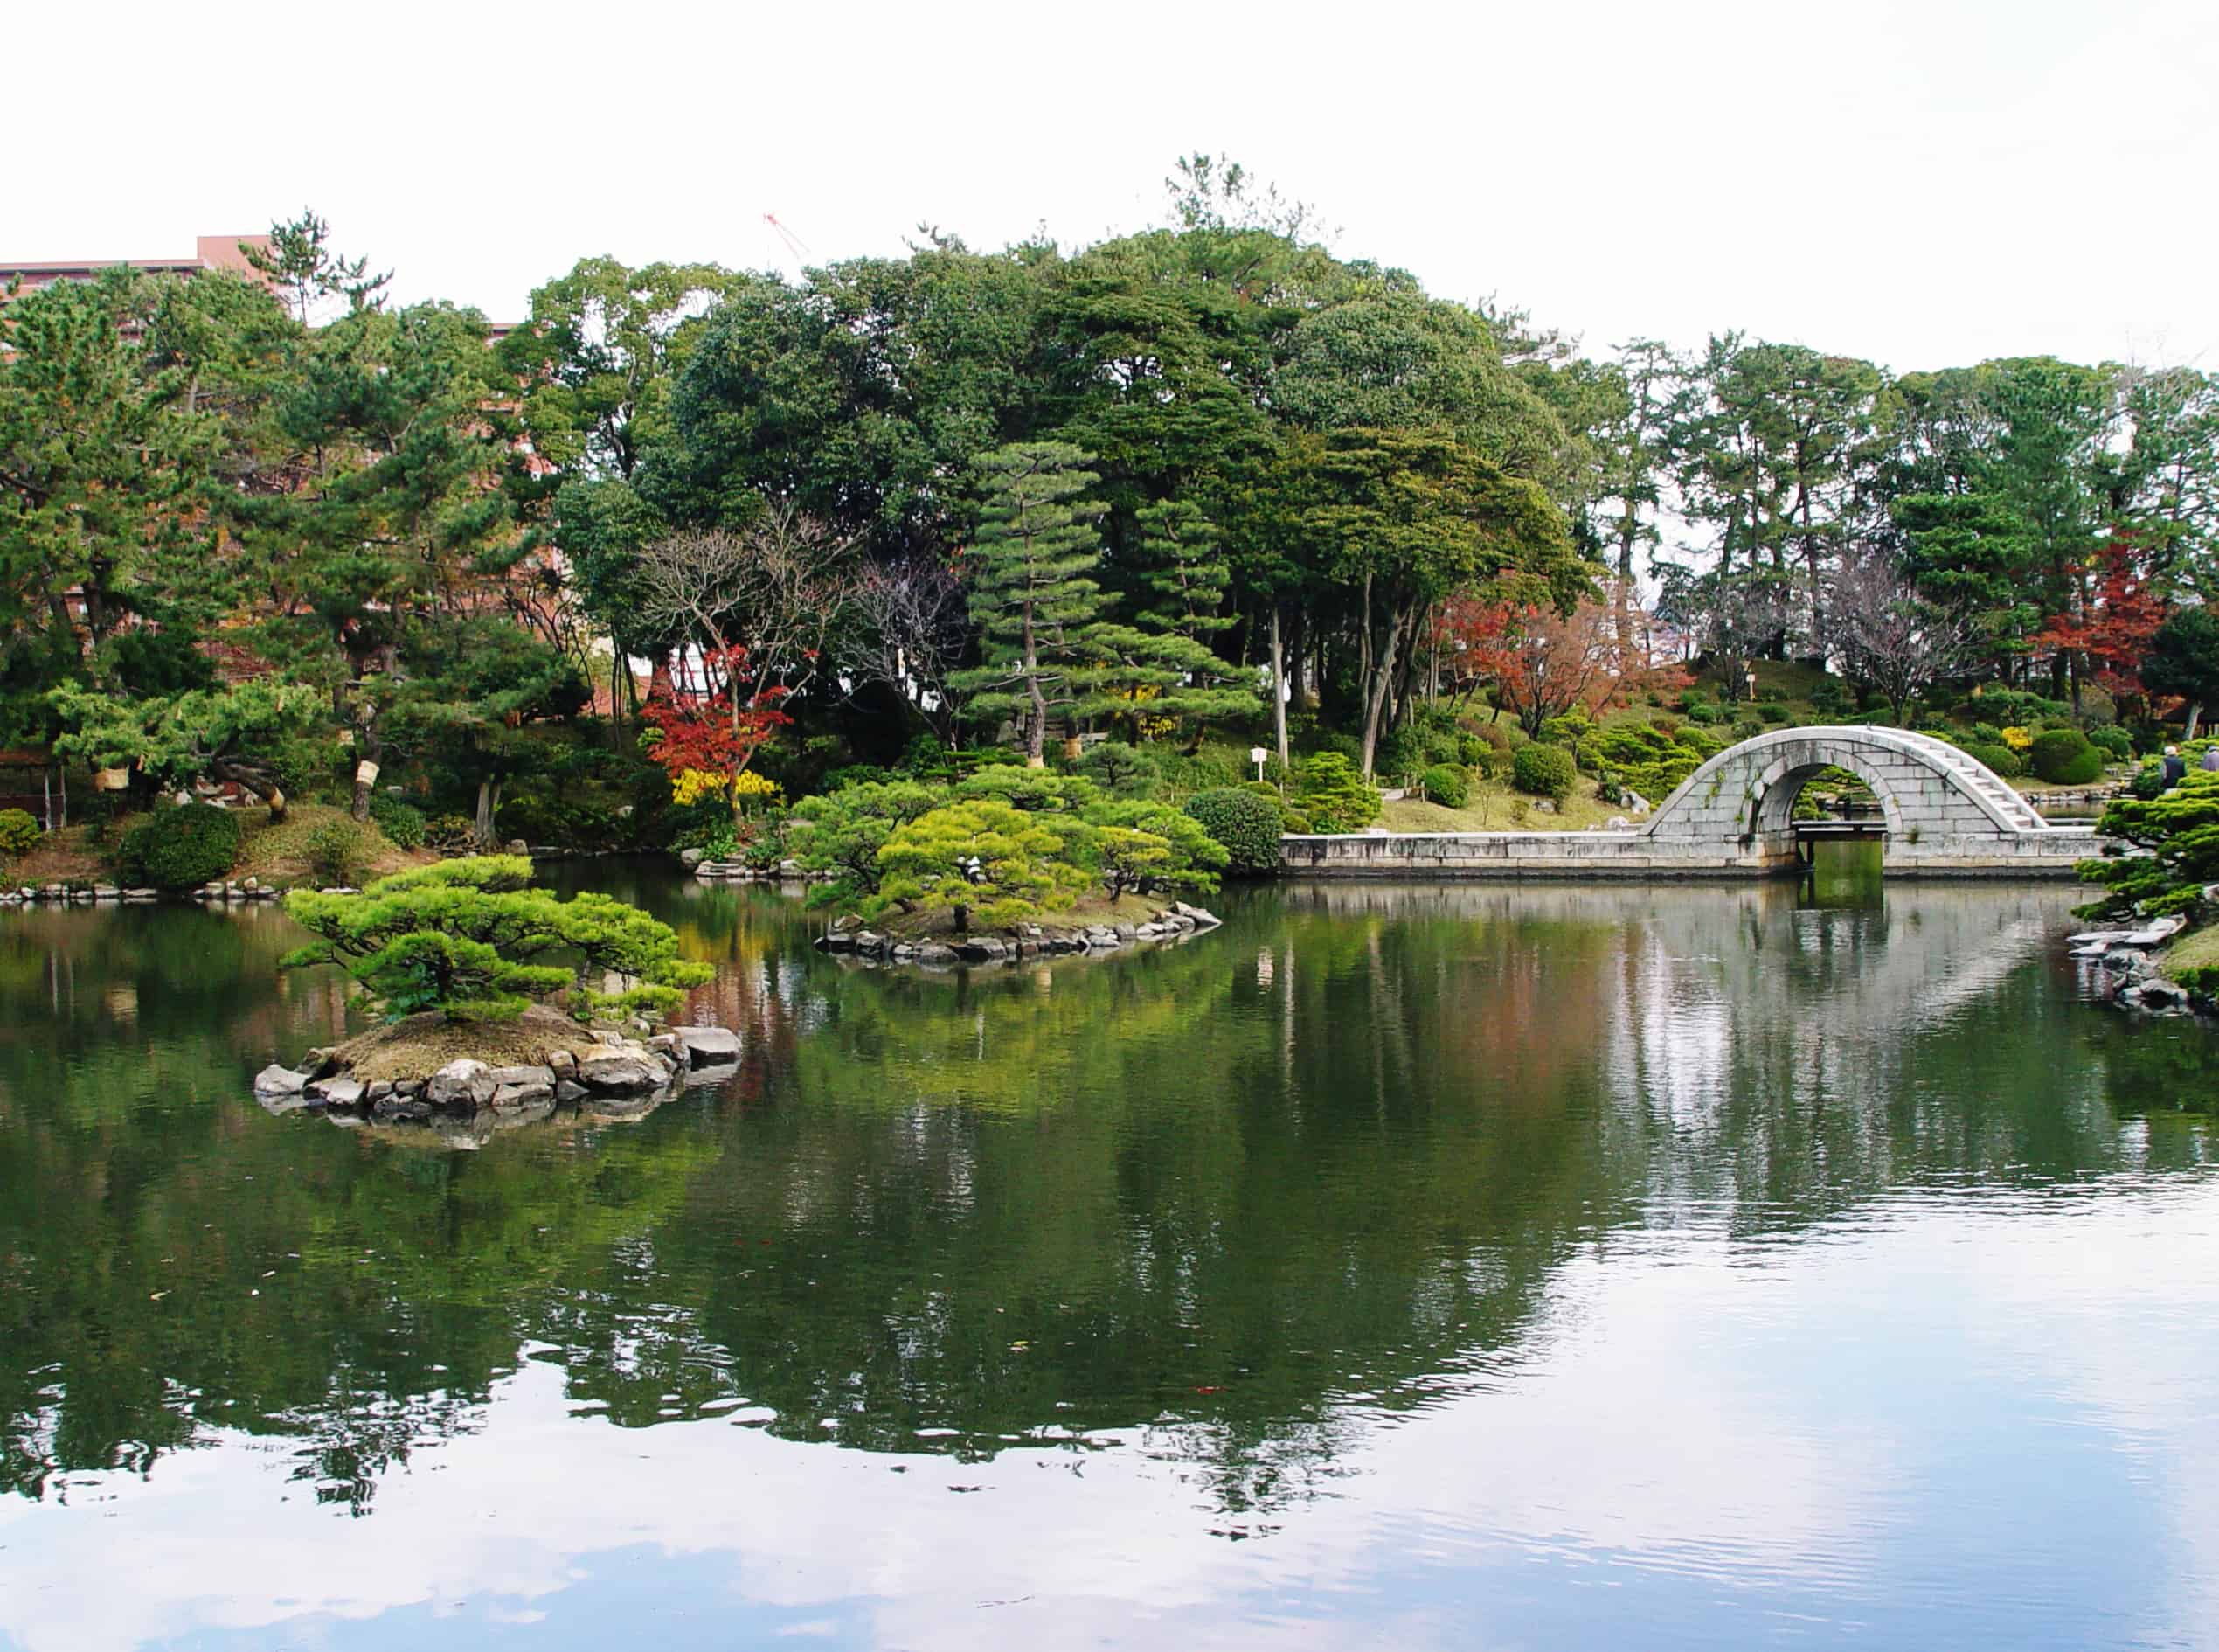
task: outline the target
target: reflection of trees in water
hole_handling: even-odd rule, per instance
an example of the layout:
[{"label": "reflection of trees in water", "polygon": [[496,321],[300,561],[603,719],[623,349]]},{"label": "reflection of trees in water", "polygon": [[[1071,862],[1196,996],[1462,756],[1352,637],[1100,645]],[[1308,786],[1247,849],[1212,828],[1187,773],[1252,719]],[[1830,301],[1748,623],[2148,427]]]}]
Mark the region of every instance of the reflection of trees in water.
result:
[{"label": "reflection of trees in water", "polygon": [[1897,887],[1884,911],[1800,909],[1791,889],[1330,885],[1229,899],[1226,929],[1189,947],[978,973],[840,972],[773,895],[647,881],[640,890],[721,973],[696,1011],[746,1035],[741,1075],[628,1125],[530,1127],[462,1154],[260,1114],[242,1082],[271,1042],[322,1042],[339,1004],[267,984],[281,933],[244,928],[216,966],[198,912],[159,912],[137,942],[98,928],[0,934],[0,1400],[6,1483],[37,1496],[59,1469],[146,1467],[212,1424],[295,1438],[299,1472],[327,1498],[364,1510],[379,1476],[425,1442],[468,1427],[525,1348],[564,1364],[571,1393],[626,1426],[705,1413],[744,1398],[775,1433],[857,1447],[981,1456],[1023,1441],[1079,1450],[1110,1430],[1182,1462],[1236,1525],[1310,1494],[1364,1431],[1525,1357],[1562,1260],[1644,1223],[1789,1231],[1897,1186],[1964,1176],[2036,1183],[2205,1160],[2207,1132],[2118,1129],[2104,1093],[2145,1046],[2056,993],[2041,933],[2069,894]]}]

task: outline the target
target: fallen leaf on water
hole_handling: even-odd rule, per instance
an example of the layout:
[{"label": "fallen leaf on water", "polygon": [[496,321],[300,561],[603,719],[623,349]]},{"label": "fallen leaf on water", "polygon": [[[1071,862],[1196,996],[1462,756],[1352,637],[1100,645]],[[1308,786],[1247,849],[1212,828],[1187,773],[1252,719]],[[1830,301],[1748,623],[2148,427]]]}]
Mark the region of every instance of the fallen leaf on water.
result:
[{"label": "fallen leaf on water", "polygon": [[150,1294],[149,1301],[160,1301],[170,1293],[166,1290],[162,1290]]}]

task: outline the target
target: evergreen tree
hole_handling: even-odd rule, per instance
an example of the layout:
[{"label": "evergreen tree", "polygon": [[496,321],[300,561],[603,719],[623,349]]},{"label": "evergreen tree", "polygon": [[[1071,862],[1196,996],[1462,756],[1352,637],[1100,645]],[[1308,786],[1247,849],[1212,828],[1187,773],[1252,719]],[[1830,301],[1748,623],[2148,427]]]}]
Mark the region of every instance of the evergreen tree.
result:
[{"label": "evergreen tree", "polygon": [[1219,613],[1231,577],[1215,529],[1196,505],[1173,499],[1140,509],[1141,584],[1134,624],[1093,627],[1088,639],[1102,656],[1102,693],[1092,708],[1130,717],[1137,730],[1148,719],[1192,718],[1198,737],[1202,719],[1254,712],[1259,705],[1256,693],[1233,681],[1233,670],[1203,639],[1231,624],[1234,617]]},{"label": "evergreen tree", "polygon": [[986,493],[975,540],[964,559],[972,568],[970,613],[981,632],[982,665],[953,677],[958,690],[973,693],[973,710],[988,716],[1009,713],[1019,723],[1030,766],[1044,766],[1046,725],[1053,712],[1074,713],[1091,704],[1099,690],[1099,650],[1090,632],[1099,609],[1098,522],[1103,509],[1085,496],[1097,477],[1084,468],[1090,455],[1068,443],[1013,443],[978,460]]}]

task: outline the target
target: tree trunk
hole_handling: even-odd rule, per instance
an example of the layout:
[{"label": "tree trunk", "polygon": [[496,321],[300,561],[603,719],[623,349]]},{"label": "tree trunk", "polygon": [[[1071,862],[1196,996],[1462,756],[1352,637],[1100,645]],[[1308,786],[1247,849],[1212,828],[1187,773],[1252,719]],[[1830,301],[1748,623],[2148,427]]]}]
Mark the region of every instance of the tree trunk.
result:
[{"label": "tree trunk", "polygon": [[288,801],[281,788],[274,780],[227,760],[219,759],[210,762],[210,772],[218,778],[240,785],[262,799],[268,807],[270,823],[276,824],[287,818]]},{"label": "tree trunk", "polygon": [[474,837],[480,849],[492,850],[499,847],[495,825],[495,817],[500,802],[503,782],[487,778],[480,782],[474,828]]},{"label": "tree trunk", "polygon": [[2203,706],[2202,701],[2191,701],[2188,705],[2184,739],[2192,740],[2197,737],[2197,732]]},{"label": "tree trunk", "polygon": [[1273,690],[1273,712],[1277,753],[1283,773],[1291,766],[1286,715],[1288,687],[1286,678],[1279,607],[1275,601],[1271,609],[1269,639]]},{"label": "tree trunk", "polygon": [[1399,648],[1405,622],[1400,615],[1390,619],[1376,650],[1369,629],[1365,637],[1365,650],[1370,668],[1364,680],[1365,711],[1361,753],[1363,775],[1368,782],[1374,777],[1376,749],[1384,711],[1396,680]]},{"label": "tree trunk", "polygon": [[378,728],[378,718],[374,708],[371,708],[369,716],[362,723],[356,747],[357,763],[350,813],[357,823],[366,823],[369,818],[369,805],[376,774],[364,774],[365,764],[373,771],[382,765],[383,740]]},{"label": "tree trunk", "polygon": [[1044,744],[1047,707],[1040,683],[1030,603],[1026,604],[1023,631],[1023,670],[1030,705],[1028,717],[1026,766],[1030,768],[1044,768]]}]

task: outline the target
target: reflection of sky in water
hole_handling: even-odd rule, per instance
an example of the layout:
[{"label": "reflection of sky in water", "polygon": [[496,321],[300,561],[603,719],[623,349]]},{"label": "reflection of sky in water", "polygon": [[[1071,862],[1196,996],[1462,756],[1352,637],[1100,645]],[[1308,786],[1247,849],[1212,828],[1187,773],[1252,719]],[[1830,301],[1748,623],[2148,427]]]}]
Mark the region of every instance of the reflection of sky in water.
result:
[{"label": "reflection of sky in water", "polygon": [[75,1476],[67,1506],[0,1503],[1,1644],[36,1652],[133,1647],[277,1648],[820,1644],[954,1649],[983,1644],[1344,1647],[1841,1645],[2062,1648],[2187,1644],[2219,1618],[2219,1277],[2209,1267],[2153,1273],[2147,1257],[2208,1258],[2219,1231],[2219,1185],[2118,1182],[2070,1193],[1899,1195],[1794,1241],[1747,1243],[1700,1230],[1615,1235],[1563,1270],[1522,1359],[1480,1379],[1451,1382],[1418,1414],[1370,1419],[1320,1496],[1270,1513],[1255,1541],[1224,1541],[1228,1517],[1191,1489],[1176,1429],[1112,1435],[1092,1450],[1018,1448],[981,1463],[777,1440],[732,1418],[622,1431],[571,1406],[558,1370],[534,1361],[505,1383],[478,1431],[430,1444],[383,1486],[374,1517],[352,1521],[290,1487],[288,1442],[236,1437],[165,1460],[149,1480]]}]

